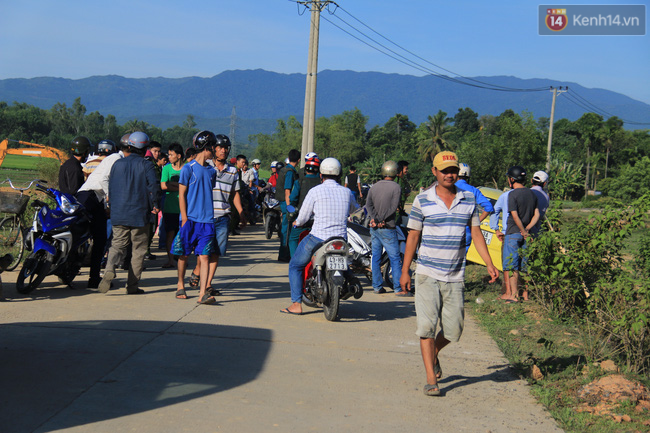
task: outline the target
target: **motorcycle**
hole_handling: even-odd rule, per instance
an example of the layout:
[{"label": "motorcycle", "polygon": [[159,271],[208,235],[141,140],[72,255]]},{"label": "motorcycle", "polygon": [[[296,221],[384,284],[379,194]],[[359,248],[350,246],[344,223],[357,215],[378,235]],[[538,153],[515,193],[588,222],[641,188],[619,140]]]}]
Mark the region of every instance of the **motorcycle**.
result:
[{"label": "motorcycle", "polygon": [[[349,269],[348,258],[349,245],[343,237],[334,237],[326,240],[316,248],[312,255],[311,261],[307,265],[304,272],[302,301],[306,305],[313,308],[317,308],[322,306],[325,318],[329,321],[335,321],[339,316],[340,301],[353,297],[358,300],[363,294],[363,289],[359,281]],[[310,232],[306,230],[301,236],[301,240]]]},{"label": "motorcycle", "polygon": [[[371,230],[368,225],[370,220],[364,207],[352,214],[347,226],[347,231],[348,241],[350,248],[349,254],[351,259],[350,264],[350,269],[356,274],[364,274],[368,280],[372,282],[371,266],[372,262]],[[380,261],[384,286],[392,288],[392,270],[388,255],[384,249]],[[400,251],[401,261],[403,261],[406,243],[407,231],[403,226],[398,225],[396,228]]]},{"label": "motorcycle", "polygon": [[46,188],[37,184],[36,189],[44,193],[56,202],[56,208],[51,208],[45,203],[39,200],[34,200],[31,205],[35,210],[32,226],[26,238],[26,248],[32,252],[26,259],[16,281],[16,289],[19,293],[27,294],[36,289],[46,276],[51,274],[57,275],[62,284],[69,285],[76,276],[88,255],[90,250],[90,222],[85,210],[75,197],[52,188]]},{"label": "motorcycle", "polygon": [[262,213],[264,224],[266,239],[272,239],[273,233],[277,233],[280,238],[281,234],[281,224],[282,218],[280,206],[280,202],[274,198],[274,191],[272,188],[270,193],[265,194],[262,203]]}]

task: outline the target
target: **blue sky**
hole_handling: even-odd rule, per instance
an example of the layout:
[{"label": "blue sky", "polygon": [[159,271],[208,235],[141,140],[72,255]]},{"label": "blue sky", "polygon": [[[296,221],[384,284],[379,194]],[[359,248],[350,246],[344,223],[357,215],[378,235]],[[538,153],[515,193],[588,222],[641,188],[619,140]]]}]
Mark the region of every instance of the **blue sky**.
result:
[{"label": "blue sky", "polygon": [[[97,1],[93,0],[4,0],[0,14],[0,78],[24,78],[51,76],[77,79],[95,75],[115,74],[134,78],[163,76],[171,78],[191,76],[211,77],[225,70],[259,68],[282,73],[306,73],[309,30],[309,11],[301,16],[295,3],[288,0],[128,0]],[[431,62],[465,76],[513,75],[522,78],[548,78],[616,91],[650,104],[650,36],[537,36],[537,6],[546,2],[523,0],[464,1],[436,0],[337,0],[343,9],[386,37]],[[423,73],[375,51],[323,20],[321,26],[319,69],[370,71],[418,75]],[[339,17],[370,34],[361,24],[339,9],[334,16],[324,13],[329,20],[344,26]],[[646,4],[646,15],[649,1],[585,1],[573,0],[569,4]]]}]

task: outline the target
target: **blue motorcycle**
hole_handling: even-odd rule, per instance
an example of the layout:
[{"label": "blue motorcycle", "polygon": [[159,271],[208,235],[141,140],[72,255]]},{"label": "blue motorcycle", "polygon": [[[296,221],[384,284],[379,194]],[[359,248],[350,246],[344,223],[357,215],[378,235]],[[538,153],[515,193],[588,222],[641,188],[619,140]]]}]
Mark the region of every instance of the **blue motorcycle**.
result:
[{"label": "blue motorcycle", "polygon": [[16,289],[19,293],[27,294],[36,289],[47,275],[57,275],[62,284],[69,285],[76,276],[90,250],[90,221],[84,208],[72,195],[63,193],[55,189],[37,185],[36,189],[44,193],[56,203],[56,207],[51,208],[45,203],[39,200],[34,200],[31,204],[35,209],[32,227],[26,237],[26,248],[32,252],[26,259],[16,281]]}]

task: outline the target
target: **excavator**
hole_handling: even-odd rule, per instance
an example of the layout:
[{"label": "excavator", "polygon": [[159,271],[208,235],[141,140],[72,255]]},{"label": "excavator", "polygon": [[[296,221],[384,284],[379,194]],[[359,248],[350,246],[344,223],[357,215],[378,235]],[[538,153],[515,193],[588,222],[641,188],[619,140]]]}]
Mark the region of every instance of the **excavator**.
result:
[{"label": "excavator", "polygon": [[[62,150],[40,144],[16,140],[3,139],[0,143],[0,168],[2,165],[7,154],[10,154],[27,156],[52,158],[58,160],[61,165],[70,157]],[[22,146],[28,146],[28,147],[8,149],[9,141],[15,142]]]}]

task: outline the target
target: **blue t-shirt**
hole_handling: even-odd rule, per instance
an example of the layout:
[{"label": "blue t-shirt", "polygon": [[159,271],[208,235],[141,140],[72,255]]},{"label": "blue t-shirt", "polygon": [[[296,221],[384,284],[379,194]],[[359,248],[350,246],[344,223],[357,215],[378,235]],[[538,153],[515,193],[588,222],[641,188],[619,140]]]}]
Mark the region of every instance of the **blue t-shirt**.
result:
[{"label": "blue t-shirt", "polygon": [[201,223],[212,223],[214,219],[213,214],[213,208],[212,191],[215,185],[216,174],[215,169],[208,165],[204,166],[195,161],[191,162],[183,166],[180,173],[179,183],[188,187],[186,196],[187,208],[187,216],[189,220]]}]

